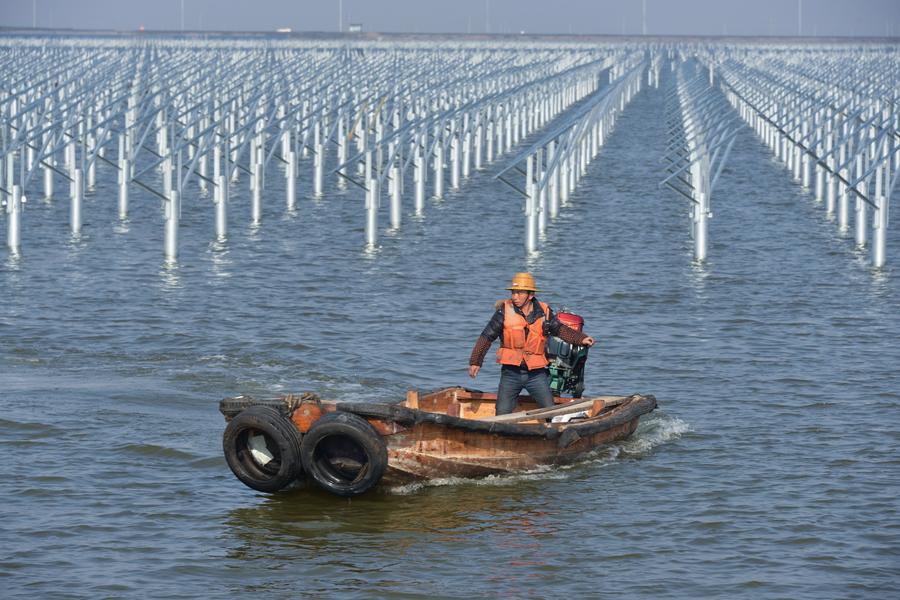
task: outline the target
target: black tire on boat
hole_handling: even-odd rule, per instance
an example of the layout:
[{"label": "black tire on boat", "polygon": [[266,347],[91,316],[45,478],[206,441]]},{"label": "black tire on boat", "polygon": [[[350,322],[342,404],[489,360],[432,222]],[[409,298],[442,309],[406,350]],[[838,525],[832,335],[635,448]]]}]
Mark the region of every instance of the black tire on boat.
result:
[{"label": "black tire on boat", "polygon": [[226,460],[234,475],[248,487],[262,492],[273,493],[282,489],[297,479],[302,473],[302,462],[300,458],[301,435],[294,425],[275,408],[268,406],[251,406],[241,412],[228,423],[223,436],[223,447]]},{"label": "black tire on boat", "polygon": [[323,415],[304,436],[301,445],[301,458],[305,472],[325,490],[339,496],[350,497],[364,493],[376,485],[383,475],[387,465],[387,448],[381,437],[365,419],[350,413],[336,412]]},{"label": "black tire on boat", "polygon": [[220,401],[219,405],[219,409],[222,414],[229,418],[233,418],[251,406],[258,406],[260,405],[269,406],[278,410],[285,409],[284,401],[280,398],[257,399],[245,396],[241,396],[233,398],[227,398]]}]

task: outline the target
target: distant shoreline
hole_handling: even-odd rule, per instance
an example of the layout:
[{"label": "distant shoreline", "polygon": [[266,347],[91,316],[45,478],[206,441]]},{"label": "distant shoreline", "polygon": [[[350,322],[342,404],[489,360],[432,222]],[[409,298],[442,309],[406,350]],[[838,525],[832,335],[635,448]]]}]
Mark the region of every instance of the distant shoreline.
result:
[{"label": "distant shoreline", "polygon": [[127,30],[53,29],[12,27],[0,26],[0,35],[41,36],[45,35],[107,37],[186,38],[190,39],[225,38],[245,39],[264,38],[270,39],[338,41],[507,41],[591,43],[603,42],[650,43],[667,43],[693,41],[745,43],[836,44],[873,44],[900,43],[900,37],[873,36],[869,37],[831,36],[825,37],[801,36],[676,35],[658,35],[580,34],[491,34],[371,32],[349,33],[305,31],[280,32],[274,31],[209,31]]}]

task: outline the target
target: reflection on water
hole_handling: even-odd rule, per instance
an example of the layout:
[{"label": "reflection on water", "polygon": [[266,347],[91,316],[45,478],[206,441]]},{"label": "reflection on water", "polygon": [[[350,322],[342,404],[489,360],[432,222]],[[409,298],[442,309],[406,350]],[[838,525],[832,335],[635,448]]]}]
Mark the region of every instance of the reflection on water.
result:
[{"label": "reflection on water", "polygon": [[885,298],[892,293],[892,289],[890,285],[891,279],[891,274],[893,270],[889,262],[879,268],[871,267],[871,290],[880,297]]},{"label": "reflection on water", "polygon": [[377,243],[373,246],[366,245],[362,249],[360,255],[363,258],[370,261],[376,259],[380,256],[383,251],[383,246]]},{"label": "reflection on water", "polygon": [[88,247],[87,243],[90,239],[90,236],[88,235],[83,231],[77,233],[73,232],[69,233],[66,244],[69,249],[70,255],[74,257],[80,256]]},{"label": "reflection on water", "polygon": [[169,291],[177,289],[181,287],[180,268],[178,261],[164,260],[158,273],[159,277],[159,281],[161,285],[161,289]]},{"label": "reflection on water", "polygon": [[519,482],[501,487],[486,488],[463,482],[454,486],[423,489],[413,497],[397,497],[380,491],[353,499],[336,498],[309,485],[302,485],[285,493],[266,497],[258,505],[231,510],[225,522],[227,534],[234,542],[230,556],[244,560],[265,560],[275,552],[282,554],[289,551],[296,560],[308,559],[322,553],[352,552],[362,538],[372,535],[385,536],[391,538],[392,554],[422,542],[424,534],[443,544],[465,543],[468,535],[489,530],[505,540],[552,533],[552,527],[541,522],[541,516],[548,514],[528,506],[527,498],[532,486]]},{"label": "reflection on water", "polygon": [[692,260],[690,264],[690,268],[689,277],[696,300],[704,300],[706,297],[706,287],[712,273],[707,262]]},{"label": "reflection on water", "polygon": [[131,223],[130,219],[126,218],[127,219],[119,219],[113,227],[113,231],[118,235],[124,235],[130,233],[131,229],[130,225]]},{"label": "reflection on water", "polygon": [[23,257],[21,252],[10,252],[7,253],[5,261],[5,268],[10,276],[9,279],[10,285],[14,284],[17,281],[11,277],[13,273],[17,273],[23,266]]},{"label": "reflection on water", "polygon": [[229,249],[226,238],[219,238],[209,243],[208,255],[210,259],[210,264],[211,272],[215,277],[224,278],[229,278],[233,275],[230,268],[234,262],[229,258]]}]

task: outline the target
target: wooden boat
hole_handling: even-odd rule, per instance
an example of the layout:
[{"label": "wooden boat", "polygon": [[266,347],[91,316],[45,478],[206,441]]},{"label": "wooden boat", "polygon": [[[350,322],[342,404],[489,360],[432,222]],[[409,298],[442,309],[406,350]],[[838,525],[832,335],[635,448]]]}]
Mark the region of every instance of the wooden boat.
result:
[{"label": "wooden boat", "polygon": [[554,407],[540,409],[525,396],[519,398],[518,412],[499,416],[495,414],[496,394],[456,387],[425,394],[410,391],[404,401],[394,404],[326,401],[311,393],[259,400],[243,396],[221,400],[220,410],[229,422],[222,440],[227,461],[235,475],[250,488],[275,493],[305,475],[331,493],[349,497],[363,493],[379,483],[393,484],[443,477],[477,477],[532,469],[539,466],[570,463],[603,444],[625,439],[635,431],[641,416],[657,408],[654,396],[646,395],[558,398]]}]

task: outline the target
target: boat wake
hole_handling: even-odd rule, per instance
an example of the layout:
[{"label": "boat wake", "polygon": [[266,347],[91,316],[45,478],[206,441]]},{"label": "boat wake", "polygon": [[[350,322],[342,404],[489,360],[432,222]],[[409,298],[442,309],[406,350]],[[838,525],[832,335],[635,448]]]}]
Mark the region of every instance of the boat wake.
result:
[{"label": "boat wake", "polygon": [[661,412],[656,412],[648,418],[643,419],[634,434],[627,440],[601,447],[577,462],[569,465],[553,466],[543,465],[525,472],[487,476],[479,479],[456,477],[441,478],[401,485],[384,487],[385,492],[395,495],[407,495],[412,494],[424,488],[460,485],[489,486],[503,486],[525,481],[561,480],[570,477],[570,471],[583,468],[587,465],[604,466],[611,464],[619,459],[639,457],[647,454],[658,446],[680,438],[685,433],[691,431],[691,426],[681,419],[669,416]]},{"label": "boat wake", "polygon": [[646,454],[656,447],[670,441],[679,439],[683,434],[692,431],[691,426],[680,418],[672,417],[661,412],[656,412],[650,416],[642,420],[633,436],[617,445],[629,456]]}]

